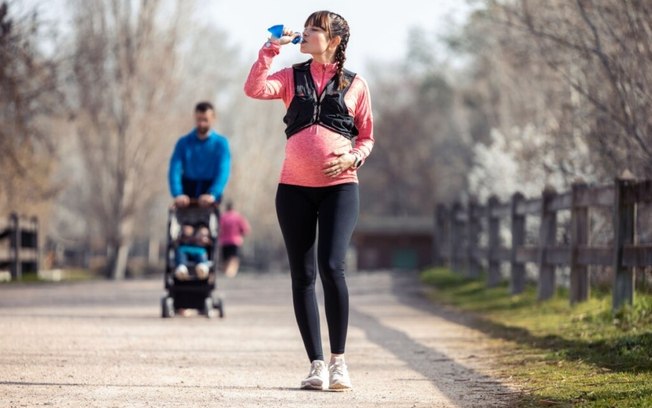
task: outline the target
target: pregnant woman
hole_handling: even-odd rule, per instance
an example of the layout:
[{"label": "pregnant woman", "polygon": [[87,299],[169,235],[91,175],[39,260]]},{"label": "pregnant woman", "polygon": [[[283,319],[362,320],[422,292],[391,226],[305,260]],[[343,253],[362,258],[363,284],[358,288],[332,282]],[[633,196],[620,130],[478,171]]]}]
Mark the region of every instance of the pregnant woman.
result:
[{"label": "pregnant woman", "polygon": [[[286,29],[280,38],[267,40],[252,67],[245,85],[246,95],[259,99],[281,99],[288,110],[284,118],[287,140],[284,160],[276,197],[276,209],[290,264],[294,310],[299,329],[311,364],[309,374],[301,383],[301,388],[323,390],[350,390],[352,386],[344,356],[349,314],[349,298],[345,275],[345,256],[358,217],[359,203],[357,170],[371,152],[374,143],[371,105],[367,84],[360,76],[344,68],[350,28],[345,19],[333,12],[319,11],[310,15],[306,21],[300,45],[301,52],[312,56],[309,60],[270,74],[270,65],[282,47],[300,35]],[[322,348],[318,307],[315,292],[317,265],[323,285],[325,309],[329,334],[331,356],[327,367]],[[315,251],[317,232],[319,244]]]}]

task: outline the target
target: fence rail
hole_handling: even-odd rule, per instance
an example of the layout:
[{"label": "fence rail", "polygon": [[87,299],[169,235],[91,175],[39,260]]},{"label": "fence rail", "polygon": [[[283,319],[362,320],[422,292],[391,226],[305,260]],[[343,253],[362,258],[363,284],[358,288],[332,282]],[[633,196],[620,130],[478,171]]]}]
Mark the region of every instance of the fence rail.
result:
[{"label": "fence rail", "polygon": [[[557,193],[553,188],[544,189],[540,198],[526,198],[520,193],[513,194],[509,202],[501,202],[493,196],[483,205],[472,200],[466,207],[457,201],[452,206],[438,205],[435,216],[435,261],[441,265],[449,265],[454,271],[464,272],[471,277],[478,277],[486,264],[488,286],[496,286],[501,280],[501,264],[510,263],[510,291],[514,294],[522,292],[526,285],[525,264],[534,264],[538,265],[537,294],[541,301],[553,296],[556,285],[556,267],[570,266],[570,302],[574,303],[586,300],[589,295],[589,265],[610,266],[614,270],[613,293],[613,309],[632,303],[634,294],[634,268],[652,266],[652,245],[636,243],[636,224],[637,210],[640,205],[652,203],[652,180],[639,181],[627,176],[623,176],[610,185],[590,186],[584,183],[574,183],[570,192]],[[608,246],[590,246],[590,209],[608,209],[612,212],[613,228],[612,244]],[[557,243],[558,211],[570,211],[570,241],[566,244]],[[540,222],[537,245],[526,245],[526,220],[535,216]],[[504,246],[500,238],[501,225],[508,220],[511,231],[511,246]],[[480,246],[481,237],[485,238],[486,246]],[[483,219],[487,225],[483,232]]]},{"label": "fence rail", "polygon": [[37,273],[39,268],[39,223],[37,217],[26,218],[14,213],[8,217],[8,222],[4,228],[0,227],[0,270],[9,270],[11,274],[12,279],[20,280],[24,272],[30,272]]}]

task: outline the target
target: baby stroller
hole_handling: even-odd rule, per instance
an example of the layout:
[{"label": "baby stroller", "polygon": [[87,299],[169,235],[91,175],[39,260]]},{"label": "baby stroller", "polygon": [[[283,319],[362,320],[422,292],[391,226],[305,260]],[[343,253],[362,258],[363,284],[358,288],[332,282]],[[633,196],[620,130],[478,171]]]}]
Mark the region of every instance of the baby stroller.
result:
[{"label": "baby stroller", "polygon": [[[187,208],[170,208],[168,216],[168,228],[166,266],[164,277],[166,294],[161,300],[162,318],[173,317],[178,309],[196,309],[202,314],[209,318],[214,317],[217,309],[220,318],[224,317],[224,307],[222,299],[218,297],[213,297],[212,293],[216,286],[217,245],[219,222],[219,211],[216,205],[206,208],[200,206],[194,200]],[[187,225],[207,227],[210,233],[210,244],[205,245],[208,258],[209,271],[207,279],[200,279],[194,275],[182,281],[175,276],[176,262],[175,255],[179,242],[183,225]],[[192,270],[194,265],[188,265]]]}]

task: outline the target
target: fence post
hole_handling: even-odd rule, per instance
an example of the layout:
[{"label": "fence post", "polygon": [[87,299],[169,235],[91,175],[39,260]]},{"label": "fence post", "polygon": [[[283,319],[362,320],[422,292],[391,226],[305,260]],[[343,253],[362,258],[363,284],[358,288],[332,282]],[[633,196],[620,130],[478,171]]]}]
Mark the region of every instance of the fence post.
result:
[{"label": "fence post", "polygon": [[22,247],[21,240],[20,219],[17,213],[12,213],[10,216],[10,231],[11,237],[10,241],[11,251],[11,269],[12,279],[17,280],[22,280],[22,262],[20,258],[21,248]]},{"label": "fence post", "polygon": [[538,300],[542,301],[552,298],[555,292],[556,284],[555,265],[547,262],[546,257],[548,249],[556,245],[557,217],[556,211],[550,210],[550,204],[557,194],[554,187],[547,185],[542,193],[542,202],[541,219],[539,235],[539,263],[538,296]]},{"label": "fence post", "polygon": [[498,199],[494,194],[488,199],[487,212],[488,236],[488,252],[487,254],[488,266],[487,287],[494,287],[498,285],[501,279],[500,272],[500,262],[497,257],[497,253],[500,246],[500,218],[492,215],[494,210],[500,204]]},{"label": "fence post", "polygon": [[468,277],[475,278],[479,277],[481,273],[481,267],[479,262],[475,255],[477,251],[479,241],[480,225],[478,214],[479,207],[477,202],[475,199],[471,199],[468,204],[467,213],[467,224],[466,228],[467,234],[466,263],[466,274]]},{"label": "fence post", "polygon": [[589,240],[589,208],[578,204],[580,195],[588,189],[588,185],[584,181],[573,183],[572,188],[571,223],[571,230],[570,243],[571,249],[570,276],[570,303],[574,304],[588,300],[590,291],[589,278],[589,269],[587,265],[580,264],[579,259],[579,252],[580,248],[587,247]]},{"label": "fence post", "polygon": [[462,244],[462,232],[461,223],[459,220],[462,210],[462,204],[456,201],[453,205],[449,220],[450,244],[449,252],[451,268],[454,272],[461,272],[459,255]]},{"label": "fence post", "polygon": [[632,304],[634,295],[634,268],[623,266],[623,247],[634,243],[635,223],[636,210],[635,203],[626,201],[625,198],[626,192],[633,183],[634,179],[629,172],[625,172],[623,175],[615,180],[615,201],[613,210],[614,234],[614,245],[613,268],[614,277],[613,294],[613,310],[615,311],[625,304]]},{"label": "fence post", "polygon": [[445,266],[447,263],[446,246],[450,244],[450,238],[448,228],[448,224],[449,214],[446,206],[442,204],[437,204],[435,212],[435,222],[433,236],[433,261],[436,266]]},{"label": "fence post", "polygon": [[525,230],[526,224],[525,215],[519,215],[516,210],[519,204],[524,201],[524,196],[519,192],[513,194],[511,202],[511,232],[512,232],[510,289],[511,294],[517,294],[523,292],[525,288],[525,265],[517,260],[517,254],[518,248],[522,246],[525,242]]}]

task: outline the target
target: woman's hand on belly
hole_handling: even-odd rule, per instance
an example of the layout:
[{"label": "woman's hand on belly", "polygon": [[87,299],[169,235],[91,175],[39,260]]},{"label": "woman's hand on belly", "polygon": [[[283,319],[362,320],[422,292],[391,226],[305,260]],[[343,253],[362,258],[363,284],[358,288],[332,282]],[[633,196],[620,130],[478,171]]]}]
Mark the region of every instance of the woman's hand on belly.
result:
[{"label": "woman's hand on belly", "polygon": [[336,159],[327,161],[324,165],[322,171],[326,176],[333,178],[337,178],[340,174],[348,169],[355,163],[356,157],[352,154],[347,152],[338,155]]}]

